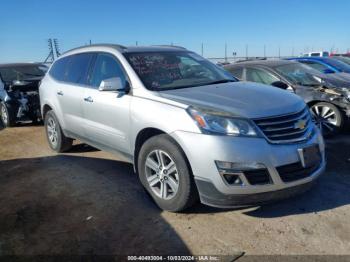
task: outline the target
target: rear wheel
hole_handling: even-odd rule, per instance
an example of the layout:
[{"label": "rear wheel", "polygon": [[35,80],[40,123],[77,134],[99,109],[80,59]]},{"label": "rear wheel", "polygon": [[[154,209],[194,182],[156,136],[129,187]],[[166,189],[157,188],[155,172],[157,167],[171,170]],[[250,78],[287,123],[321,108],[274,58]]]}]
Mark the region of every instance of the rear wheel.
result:
[{"label": "rear wheel", "polygon": [[320,102],[311,106],[311,112],[316,123],[321,131],[323,135],[323,136],[328,137],[332,136],[338,133],[341,129],[343,125],[344,121],[344,117],[341,111],[334,105],[330,103],[324,102]]},{"label": "rear wheel", "polygon": [[45,116],[45,126],[47,137],[48,142],[51,149],[57,152],[64,152],[69,150],[72,146],[73,141],[72,139],[65,136],[55,115],[53,111],[51,109]]},{"label": "rear wheel", "polygon": [[154,200],[161,209],[176,212],[181,211],[191,206],[197,201],[198,197],[194,180],[184,154],[179,146],[167,135],[158,135],[147,140],[141,148],[138,159],[138,171],[140,180],[146,189],[151,195]]},{"label": "rear wheel", "polygon": [[16,122],[16,118],[15,113],[11,106],[9,105],[7,105],[3,102],[0,103],[0,108],[1,120],[3,123],[5,127],[10,127],[15,126]]}]

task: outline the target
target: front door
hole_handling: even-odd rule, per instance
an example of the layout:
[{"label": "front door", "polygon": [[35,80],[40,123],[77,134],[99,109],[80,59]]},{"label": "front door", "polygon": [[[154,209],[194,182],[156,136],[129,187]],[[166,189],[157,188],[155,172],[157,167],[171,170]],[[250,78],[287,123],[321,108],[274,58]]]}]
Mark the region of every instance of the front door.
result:
[{"label": "front door", "polygon": [[129,118],[129,110],[130,102],[132,97],[128,94],[122,92],[112,91],[99,91],[99,87],[102,81],[114,77],[120,77],[125,85],[126,81],[126,75],[121,65],[113,55],[105,53],[99,53],[96,58],[92,73],[89,78],[89,87],[84,90],[83,111],[85,121],[84,126],[84,136],[96,144],[102,145],[109,148],[126,153],[130,153],[130,149],[128,136],[130,123]]}]

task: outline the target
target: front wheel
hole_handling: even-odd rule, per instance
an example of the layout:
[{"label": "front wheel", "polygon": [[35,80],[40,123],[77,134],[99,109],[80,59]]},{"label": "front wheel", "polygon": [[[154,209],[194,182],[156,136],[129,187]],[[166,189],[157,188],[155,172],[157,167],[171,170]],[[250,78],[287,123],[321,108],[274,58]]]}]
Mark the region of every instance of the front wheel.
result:
[{"label": "front wheel", "polygon": [[330,103],[324,102],[320,102],[311,106],[311,112],[315,122],[319,128],[324,137],[329,137],[333,136],[338,133],[341,129],[343,125],[344,121],[344,117],[341,111],[334,105]]},{"label": "front wheel", "polygon": [[1,102],[0,105],[0,109],[1,119],[5,127],[11,127],[15,126],[16,122],[16,118],[15,113],[13,109],[10,105],[7,105],[3,102]]},{"label": "front wheel", "polygon": [[62,131],[62,130],[56,116],[52,110],[45,115],[45,126],[47,138],[49,145],[51,149],[57,152],[64,152],[69,150],[72,146],[73,140],[70,138],[66,137]]},{"label": "front wheel", "polygon": [[138,159],[138,169],[139,177],[143,185],[150,194],[154,200],[161,209],[176,212],[181,211],[191,206],[197,201],[198,197],[194,180],[184,154],[180,147],[167,135],[158,135],[147,140],[141,148]]}]

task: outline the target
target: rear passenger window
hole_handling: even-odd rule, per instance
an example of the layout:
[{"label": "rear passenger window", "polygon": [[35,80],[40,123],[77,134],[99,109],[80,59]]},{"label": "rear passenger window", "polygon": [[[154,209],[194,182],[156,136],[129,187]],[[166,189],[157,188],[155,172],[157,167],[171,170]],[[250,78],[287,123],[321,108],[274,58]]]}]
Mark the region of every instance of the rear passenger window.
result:
[{"label": "rear passenger window", "polygon": [[86,84],[86,80],[91,60],[93,56],[93,54],[87,53],[85,54],[80,54],[71,56],[70,59],[67,70],[66,74],[66,78],[65,81],[67,82],[79,84]]},{"label": "rear passenger window", "polygon": [[239,79],[242,79],[243,72],[243,68],[227,68],[227,72],[228,71],[235,77]]},{"label": "rear passenger window", "polygon": [[99,87],[102,81],[107,79],[116,77],[120,77],[123,83],[125,83],[126,79],[124,72],[121,66],[117,60],[111,55],[107,54],[98,54],[90,81],[90,85],[94,87]]},{"label": "rear passenger window", "polygon": [[64,81],[68,62],[69,62],[69,57],[64,57],[64,58],[57,60],[52,66],[49,73],[53,78],[59,81]]}]

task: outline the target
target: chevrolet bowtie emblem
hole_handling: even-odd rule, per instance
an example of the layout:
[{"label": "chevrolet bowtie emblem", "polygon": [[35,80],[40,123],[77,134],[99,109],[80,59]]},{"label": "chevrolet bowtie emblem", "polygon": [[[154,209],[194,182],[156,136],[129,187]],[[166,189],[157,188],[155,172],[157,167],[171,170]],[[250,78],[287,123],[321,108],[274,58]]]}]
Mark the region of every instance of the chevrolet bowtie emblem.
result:
[{"label": "chevrolet bowtie emblem", "polygon": [[295,123],[294,128],[296,129],[300,129],[300,130],[305,128],[306,126],[306,121],[304,120],[299,120]]}]

